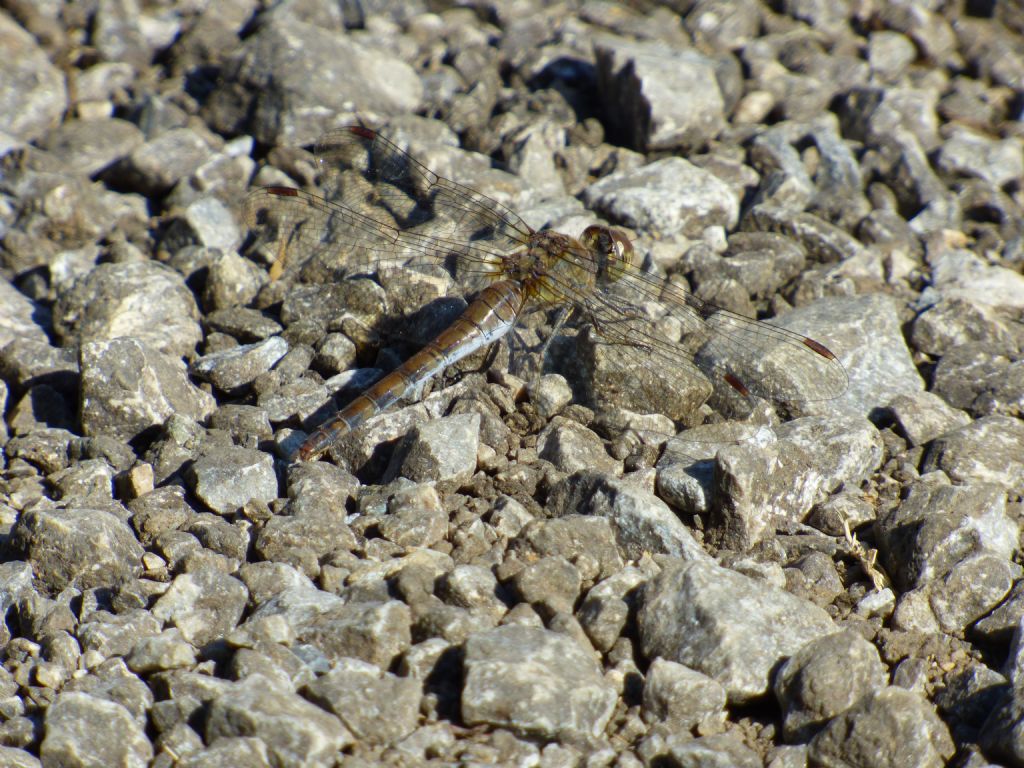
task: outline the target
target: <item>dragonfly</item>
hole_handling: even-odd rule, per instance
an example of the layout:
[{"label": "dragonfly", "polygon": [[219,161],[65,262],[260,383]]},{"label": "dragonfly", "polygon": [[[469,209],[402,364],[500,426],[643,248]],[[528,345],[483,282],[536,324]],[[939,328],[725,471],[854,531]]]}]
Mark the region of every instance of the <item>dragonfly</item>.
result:
[{"label": "dragonfly", "polygon": [[626,383],[621,393],[626,400],[658,409],[698,378],[741,399],[787,404],[836,398],[846,389],[849,379],[839,359],[824,344],[779,326],[731,312],[700,299],[677,283],[634,264],[634,247],[623,231],[604,225],[589,225],[578,238],[547,229],[535,231],[507,206],[475,190],[435,174],[379,132],[354,125],[322,135],[314,153],[325,196],[286,186],[265,186],[248,194],[243,213],[251,232],[270,249],[278,267],[320,255],[360,272],[395,265],[413,268],[445,268],[474,299],[448,328],[309,434],[290,458],[304,462],[318,458],[340,439],[402,399],[416,396],[434,375],[508,334],[529,311],[557,310],[556,331],[572,316],[588,327],[587,333],[607,349]]}]

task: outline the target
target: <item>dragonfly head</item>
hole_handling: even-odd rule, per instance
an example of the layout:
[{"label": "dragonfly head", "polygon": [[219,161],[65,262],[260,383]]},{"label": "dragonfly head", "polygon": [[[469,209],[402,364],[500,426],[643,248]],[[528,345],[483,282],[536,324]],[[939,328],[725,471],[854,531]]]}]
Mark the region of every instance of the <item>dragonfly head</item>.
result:
[{"label": "dragonfly head", "polygon": [[586,228],[582,234],[581,239],[582,243],[594,257],[597,268],[597,278],[614,281],[621,277],[632,263],[634,252],[631,242],[621,231],[600,225],[593,225]]}]

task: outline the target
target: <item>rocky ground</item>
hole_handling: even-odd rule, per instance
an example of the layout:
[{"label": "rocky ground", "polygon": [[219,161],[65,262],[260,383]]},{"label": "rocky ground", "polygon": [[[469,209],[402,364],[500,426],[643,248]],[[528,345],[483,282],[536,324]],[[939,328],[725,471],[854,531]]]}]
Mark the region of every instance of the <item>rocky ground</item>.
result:
[{"label": "rocky ground", "polygon": [[[1024,215],[1024,15],[1019,4],[968,0],[825,2],[734,0],[653,3],[413,2],[0,1],[0,439],[0,644],[0,764],[7,766],[275,766],[501,764],[528,766],[1024,766],[1024,594],[1019,548],[1024,482]],[[622,427],[645,422],[600,395],[570,335],[551,346],[543,376],[519,375],[504,347],[352,434],[322,462],[290,464],[287,453],[340,402],[407,355],[465,306],[443,283],[399,268],[348,281],[323,265],[282,276],[249,243],[241,209],[248,188],[266,183],[316,188],[318,172],[310,147],[323,131],[357,122],[382,129],[436,170],[516,208],[530,224],[575,233],[600,218],[627,229],[643,266],[728,309],[781,322],[828,344],[848,370],[848,389],[739,440],[713,400],[694,412],[715,422],[673,444],[639,446]],[[543,338],[545,316],[525,329]]]}]

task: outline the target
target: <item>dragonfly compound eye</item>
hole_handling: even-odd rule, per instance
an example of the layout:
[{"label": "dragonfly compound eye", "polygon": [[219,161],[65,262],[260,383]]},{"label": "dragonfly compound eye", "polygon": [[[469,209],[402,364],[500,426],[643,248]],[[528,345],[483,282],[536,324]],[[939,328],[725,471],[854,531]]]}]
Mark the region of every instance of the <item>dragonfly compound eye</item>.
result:
[{"label": "dragonfly compound eye", "polygon": [[609,276],[614,280],[622,276],[633,263],[634,255],[634,250],[631,242],[622,232],[612,229],[607,230],[611,243],[608,255],[608,268]]}]

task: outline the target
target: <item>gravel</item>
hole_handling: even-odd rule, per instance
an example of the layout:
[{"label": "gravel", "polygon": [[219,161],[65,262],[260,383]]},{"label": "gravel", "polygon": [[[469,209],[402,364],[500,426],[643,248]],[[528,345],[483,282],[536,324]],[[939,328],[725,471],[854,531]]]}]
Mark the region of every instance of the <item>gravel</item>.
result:
[{"label": "gravel", "polygon": [[[4,3],[0,15],[0,544],[0,764],[15,766],[281,766],[493,764],[559,766],[1024,766],[1024,578],[1020,550],[1024,489],[1024,20],[1014,3],[829,3],[722,0],[681,3],[168,2]],[[338,442],[316,463],[289,459],[308,434],[451,324],[487,280],[451,262],[427,272],[375,261],[372,238],[340,259],[330,247],[297,257],[318,221],[289,219],[271,243],[242,205],[250,188],[275,184],[334,195],[336,157],[313,150],[322,133],[355,124],[378,129],[434,171],[519,212],[530,225],[576,235],[599,220],[623,228],[652,284],[633,299],[637,314],[593,328],[540,306],[497,346],[476,352]],[[725,343],[657,313],[666,278],[714,328],[740,313],[819,340],[843,363],[813,381],[758,330]],[[606,344],[650,325],[696,356],[688,370],[672,370],[656,348]],[[713,360],[729,343],[753,395],[794,390],[803,400],[776,404],[743,397]],[[366,204],[430,235],[407,199],[367,192]]]}]

